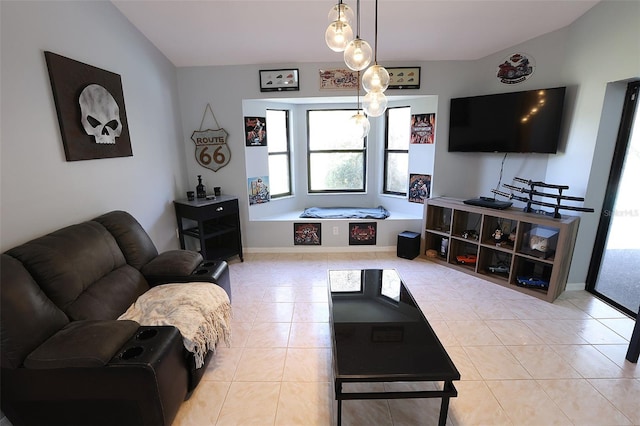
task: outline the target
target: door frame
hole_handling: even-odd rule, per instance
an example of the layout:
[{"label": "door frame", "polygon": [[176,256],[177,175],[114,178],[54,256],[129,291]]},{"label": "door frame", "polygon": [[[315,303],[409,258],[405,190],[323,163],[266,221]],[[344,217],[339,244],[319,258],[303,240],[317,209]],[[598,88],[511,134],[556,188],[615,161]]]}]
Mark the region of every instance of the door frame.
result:
[{"label": "door frame", "polygon": [[638,313],[632,311],[599,292],[595,288],[600,271],[605,250],[607,239],[613,216],[613,211],[622,174],[623,165],[627,154],[629,142],[637,107],[640,88],[640,81],[633,81],[628,83],[624,99],[624,103],[613,156],[601,213],[593,249],[586,280],[586,290],[590,292],[618,309],[635,318]]}]

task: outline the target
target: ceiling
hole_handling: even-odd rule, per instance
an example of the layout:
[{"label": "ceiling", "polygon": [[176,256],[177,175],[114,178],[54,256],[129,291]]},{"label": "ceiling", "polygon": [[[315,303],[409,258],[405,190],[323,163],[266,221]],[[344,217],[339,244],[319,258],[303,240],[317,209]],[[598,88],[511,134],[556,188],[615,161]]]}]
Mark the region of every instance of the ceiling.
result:
[{"label": "ceiling", "polygon": [[[329,22],[326,16],[336,0],[113,0],[113,4],[177,67],[196,66],[262,64],[291,64],[309,62],[342,62],[341,54],[333,52],[324,43],[324,34]],[[400,62],[408,65],[420,61],[453,60],[475,60],[569,25],[601,0],[441,0],[378,0],[378,62],[383,65],[387,62]],[[375,32],[375,0],[361,0],[360,37],[374,46]],[[344,0],[352,8],[356,9],[356,0]]]}]

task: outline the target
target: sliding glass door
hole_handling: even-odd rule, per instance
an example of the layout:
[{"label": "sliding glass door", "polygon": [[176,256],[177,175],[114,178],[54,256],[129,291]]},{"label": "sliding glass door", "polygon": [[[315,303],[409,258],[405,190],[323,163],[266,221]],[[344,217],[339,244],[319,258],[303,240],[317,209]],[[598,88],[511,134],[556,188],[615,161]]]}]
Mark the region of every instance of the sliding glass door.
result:
[{"label": "sliding glass door", "polygon": [[629,83],[625,100],[621,122],[601,218],[598,230],[589,272],[587,279],[587,289],[600,296],[631,315],[637,314],[640,304],[640,122],[637,105],[640,82]]}]

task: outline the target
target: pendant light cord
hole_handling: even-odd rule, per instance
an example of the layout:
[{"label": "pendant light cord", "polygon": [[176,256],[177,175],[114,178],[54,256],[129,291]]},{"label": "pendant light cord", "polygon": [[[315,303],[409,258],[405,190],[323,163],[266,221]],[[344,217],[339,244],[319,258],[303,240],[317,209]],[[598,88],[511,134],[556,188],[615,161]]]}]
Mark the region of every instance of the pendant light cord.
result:
[{"label": "pendant light cord", "polygon": [[[357,0],[357,30],[356,39],[359,39],[360,31],[360,0]],[[360,70],[358,70],[357,83],[357,111],[359,114],[360,108],[359,92],[360,84]]]},{"label": "pendant light cord", "polygon": [[377,50],[378,30],[378,0],[375,0],[375,34],[374,41],[375,45],[374,56],[374,62],[377,66]]},{"label": "pendant light cord", "polygon": [[357,89],[357,108],[359,114],[360,108],[359,92],[360,84],[360,71],[358,71],[358,76],[357,82],[358,80]]},{"label": "pendant light cord", "polygon": [[359,39],[360,33],[360,0],[357,0],[357,28],[356,39]]}]

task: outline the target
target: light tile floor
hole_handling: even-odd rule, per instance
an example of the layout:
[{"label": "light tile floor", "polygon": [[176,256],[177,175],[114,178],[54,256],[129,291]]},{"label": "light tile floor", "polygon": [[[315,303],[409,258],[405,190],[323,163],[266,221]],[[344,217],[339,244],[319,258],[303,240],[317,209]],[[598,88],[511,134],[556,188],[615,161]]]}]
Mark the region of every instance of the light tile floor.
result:
[{"label": "light tile floor", "polygon": [[[335,406],[331,374],[331,344],[328,317],[326,278],[328,269],[394,268],[399,272],[461,373],[461,381],[455,382],[459,396],[451,400],[447,425],[640,425],[640,366],[624,360],[634,321],[584,291],[566,292],[552,304],[422,259],[404,260],[389,252],[359,253],[249,254],[242,263],[237,260],[230,262],[233,313],[231,347],[220,346],[192,397],[183,403],[174,422],[175,426],[236,425],[335,425]],[[436,425],[440,400],[347,401],[343,403],[343,425]],[[417,386],[417,384],[371,384],[388,389]]]}]

